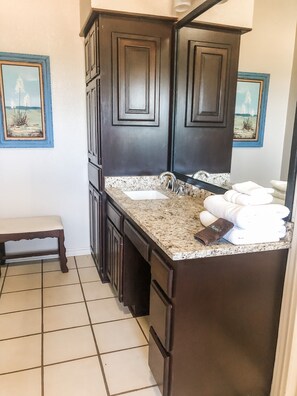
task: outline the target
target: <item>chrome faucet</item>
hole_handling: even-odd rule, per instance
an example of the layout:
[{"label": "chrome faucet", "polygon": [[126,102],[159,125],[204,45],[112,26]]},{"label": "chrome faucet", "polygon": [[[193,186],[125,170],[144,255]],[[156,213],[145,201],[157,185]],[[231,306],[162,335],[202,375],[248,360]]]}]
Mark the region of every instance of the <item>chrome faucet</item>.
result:
[{"label": "chrome faucet", "polygon": [[176,181],[176,177],[172,172],[166,171],[162,173],[161,173],[159,177],[160,179],[161,185],[165,187],[167,189],[172,189],[170,190],[174,192],[175,190]]},{"label": "chrome faucet", "polygon": [[192,178],[199,179],[199,177],[200,177],[204,178],[203,177],[207,179],[211,176],[210,175],[207,171],[203,170],[200,170],[198,171],[192,175]]}]

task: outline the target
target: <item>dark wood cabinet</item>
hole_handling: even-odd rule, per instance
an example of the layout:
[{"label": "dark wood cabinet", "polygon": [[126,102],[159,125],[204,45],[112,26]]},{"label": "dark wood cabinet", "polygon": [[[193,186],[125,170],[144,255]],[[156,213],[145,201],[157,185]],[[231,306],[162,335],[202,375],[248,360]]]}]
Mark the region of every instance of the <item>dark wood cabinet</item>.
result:
[{"label": "dark wood cabinet", "polygon": [[101,165],[101,136],[100,113],[100,79],[96,78],[91,81],[88,85],[86,89],[87,116],[87,122],[88,144],[88,154],[90,162],[96,165]]},{"label": "dark wood cabinet", "polygon": [[[102,198],[101,212],[90,209],[90,216],[91,229],[94,230],[94,224],[101,224],[102,233],[92,234],[92,252],[97,245],[103,249],[101,279],[106,282],[106,265],[110,265],[110,260],[105,261],[105,249],[120,249],[119,236],[115,231],[110,235],[110,224],[106,226],[106,219],[93,217],[101,216],[104,211],[105,194],[103,184],[104,176],[137,175],[158,174],[167,169],[168,158],[169,122],[169,106],[171,59],[171,41],[172,21],[165,19],[157,19],[108,13],[93,14],[93,23],[85,35],[86,92],[87,112],[89,179]],[[120,295],[120,282],[116,266],[113,273],[108,267],[108,275]],[[107,230],[107,246],[105,246],[105,226]],[[98,236],[100,241],[93,240]]]},{"label": "dark wood cabinet", "polygon": [[178,50],[176,88],[176,109],[174,139],[174,158],[173,167],[175,171],[184,174],[192,174],[201,169],[211,172],[218,173],[230,172],[232,147],[236,89],[240,38],[242,32],[225,28],[220,29],[213,27],[213,30],[198,25],[181,29],[178,35]]},{"label": "dark wood cabinet", "polygon": [[99,62],[98,39],[98,21],[95,21],[85,38],[85,74],[86,82],[88,82],[92,79],[99,74]]},{"label": "dark wood cabinet", "polygon": [[99,22],[100,38],[99,43],[101,78],[101,96],[100,107],[101,118],[102,164],[104,176],[139,175],[149,175],[158,174],[167,169],[169,129],[169,113],[171,58],[171,41],[172,21],[152,19],[141,17],[106,15],[99,15]]},{"label": "dark wood cabinet", "polygon": [[[118,219],[117,215],[117,211],[108,201],[107,206],[107,210],[106,231],[106,269],[107,275],[119,300],[119,301],[123,301],[123,237],[120,232],[116,227],[117,223]],[[113,224],[112,220],[116,220],[115,222],[116,224]]]},{"label": "dark wood cabinet", "polygon": [[[89,160],[96,164],[102,165],[103,175],[108,176],[158,174],[167,169],[168,157],[170,90],[171,66],[171,47],[172,21],[168,20],[123,15],[103,14],[99,13],[85,38],[86,58],[87,92],[87,111],[89,146]],[[100,64],[100,75],[98,76]]]},{"label": "dark wood cabinet", "polygon": [[99,272],[102,273],[102,247],[101,243],[103,230],[102,229],[102,197],[100,193],[94,188],[92,184],[89,184],[89,201],[90,223],[90,234],[91,252]]}]

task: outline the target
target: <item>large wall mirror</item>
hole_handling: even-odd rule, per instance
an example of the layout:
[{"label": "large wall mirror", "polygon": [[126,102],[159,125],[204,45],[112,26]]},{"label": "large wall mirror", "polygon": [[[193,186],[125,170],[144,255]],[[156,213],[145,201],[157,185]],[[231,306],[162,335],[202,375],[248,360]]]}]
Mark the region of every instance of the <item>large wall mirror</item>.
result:
[{"label": "large wall mirror", "polygon": [[[172,145],[172,169],[181,179],[219,193],[232,184],[238,182],[251,180],[270,188],[270,180],[284,180],[288,181],[286,204],[292,209],[296,172],[297,115],[295,120],[297,96],[297,32],[296,28],[297,14],[297,3],[292,1],[285,7],[279,2],[270,2],[266,0],[255,0],[254,7],[253,27],[251,31],[242,31],[240,35],[240,46],[238,71],[248,73],[264,73],[270,75],[269,83],[263,143],[262,147],[249,147],[245,146],[237,147],[222,145],[221,150],[215,152],[230,158],[221,169],[214,165],[213,156],[219,154],[214,154],[204,146],[197,150],[198,142],[186,132],[191,129],[191,121],[184,110],[182,123],[177,113],[182,106],[179,90],[182,86],[187,91],[187,85],[196,83],[186,79],[182,69],[186,60],[183,45],[184,37],[189,38],[193,29],[193,21],[197,16],[211,8],[225,6],[218,0],[206,0],[178,21],[176,27],[176,95],[173,127],[174,131]],[[186,154],[195,149],[202,160],[202,166],[197,167],[194,161],[187,161],[191,156]],[[225,183],[225,179],[217,178],[208,177],[217,173],[229,174],[229,183]],[[225,124],[226,134],[233,134],[233,126]],[[192,148],[188,144],[186,151],[184,144],[187,139],[192,139]],[[194,102],[195,98],[189,96],[186,91],[185,100]],[[208,167],[207,156],[209,156],[211,165]],[[207,126],[204,133],[207,134]]]}]

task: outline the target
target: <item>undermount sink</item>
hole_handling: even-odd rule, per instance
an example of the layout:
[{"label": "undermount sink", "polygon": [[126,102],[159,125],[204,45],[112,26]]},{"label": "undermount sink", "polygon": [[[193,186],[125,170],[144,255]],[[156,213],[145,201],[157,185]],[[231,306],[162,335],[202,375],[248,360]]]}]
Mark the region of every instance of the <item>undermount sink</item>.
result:
[{"label": "undermount sink", "polygon": [[144,191],[123,191],[130,199],[135,200],[149,200],[164,199],[168,199],[168,197],[160,192],[155,190],[148,190]]}]

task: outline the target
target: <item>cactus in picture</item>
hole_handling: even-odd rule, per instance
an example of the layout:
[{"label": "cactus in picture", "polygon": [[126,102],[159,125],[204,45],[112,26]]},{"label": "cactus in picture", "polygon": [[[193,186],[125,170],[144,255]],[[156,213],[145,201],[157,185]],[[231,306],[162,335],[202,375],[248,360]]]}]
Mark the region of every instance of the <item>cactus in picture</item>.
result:
[{"label": "cactus in picture", "polygon": [[28,123],[28,117],[26,108],[27,108],[29,101],[29,95],[25,95],[24,98],[24,111],[21,111],[21,102],[22,94],[25,94],[25,89],[23,80],[19,75],[16,82],[15,91],[18,96],[18,103],[17,110],[14,106],[14,112],[12,118],[12,127],[15,126],[20,127],[26,125],[27,127]]}]

